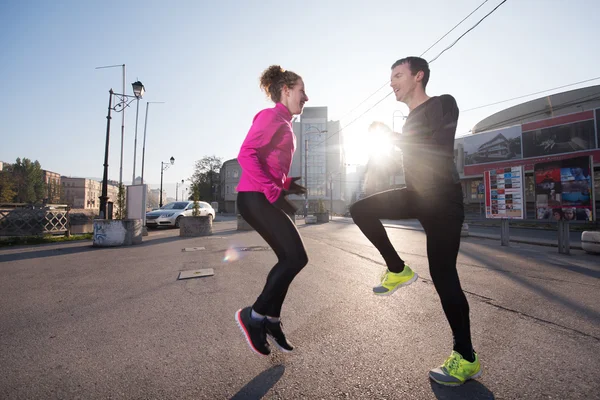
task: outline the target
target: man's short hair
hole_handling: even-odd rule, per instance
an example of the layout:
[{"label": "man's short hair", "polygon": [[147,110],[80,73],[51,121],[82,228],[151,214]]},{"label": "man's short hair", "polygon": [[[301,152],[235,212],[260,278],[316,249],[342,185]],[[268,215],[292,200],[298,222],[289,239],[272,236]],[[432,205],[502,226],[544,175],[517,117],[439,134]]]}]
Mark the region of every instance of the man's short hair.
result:
[{"label": "man's short hair", "polygon": [[427,61],[419,57],[410,56],[410,57],[403,58],[398,60],[392,65],[391,70],[398,66],[407,63],[410,69],[413,76],[417,74],[419,71],[423,71],[424,75],[422,81],[423,89],[425,89],[429,80],[430,75],[430,71],[429,66]]}]

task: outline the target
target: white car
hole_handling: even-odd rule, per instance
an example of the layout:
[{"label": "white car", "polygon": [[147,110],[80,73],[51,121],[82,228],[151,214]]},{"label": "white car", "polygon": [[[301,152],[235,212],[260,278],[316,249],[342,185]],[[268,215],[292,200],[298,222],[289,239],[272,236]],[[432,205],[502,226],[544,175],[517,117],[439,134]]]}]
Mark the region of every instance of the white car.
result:
[{"label": "white car", "polygon": [[[146,214],[146,226],[149,228],[155,228],[159,226],[173,226],[177,228],[179,227],[181,218],[193,215],[194,201],[179,201],[166,204],[160,209],[151,211]],[[215,211],[210,204],[202,201],[197,201],[200,216],[209,216],[210,220],[214,220],[216,214]]]}]

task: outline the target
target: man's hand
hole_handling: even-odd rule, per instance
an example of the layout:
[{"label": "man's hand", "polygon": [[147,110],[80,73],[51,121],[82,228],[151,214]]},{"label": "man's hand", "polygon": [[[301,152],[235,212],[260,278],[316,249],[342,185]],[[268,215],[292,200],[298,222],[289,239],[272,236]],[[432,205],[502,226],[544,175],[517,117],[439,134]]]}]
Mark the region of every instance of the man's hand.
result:
[{"label": "man's hand", "polygon": [[308,191],[307,190],[306,188],[296,183],[296,181],[301,179],[301,177],[293,177],[289,188],[287,191],[289,194],[293,194],[300,195],[304,194]]},{"label": "man's hand", "polygon": [[371,133],[377,131],[378,131],[385,134],[389,134],[393,133],[392,129],[386,124],[382,122],[378,121],[375,121],[370,124],[368,131]]}]

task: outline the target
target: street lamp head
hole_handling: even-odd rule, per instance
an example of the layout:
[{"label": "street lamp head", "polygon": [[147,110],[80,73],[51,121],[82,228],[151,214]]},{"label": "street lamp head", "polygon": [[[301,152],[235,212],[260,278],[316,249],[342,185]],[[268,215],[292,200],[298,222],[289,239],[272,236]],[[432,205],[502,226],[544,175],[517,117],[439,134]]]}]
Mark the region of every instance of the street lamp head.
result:
[{"label": "street lamp head", "polygon": [[133,91],[136,98],[141,99],[143,96],[145,92],[145,88],[143,84],[139,81],[135,81],[137,82],[132,83]]},{"label": "street lamp head", "polygon": [[184,180],[182,178],[181,183],[184,184]]},{"label": "street lamp head", "polygon": [[174,157],[171,157],[170,160],[171,165],[173,165],[175,160]]}]

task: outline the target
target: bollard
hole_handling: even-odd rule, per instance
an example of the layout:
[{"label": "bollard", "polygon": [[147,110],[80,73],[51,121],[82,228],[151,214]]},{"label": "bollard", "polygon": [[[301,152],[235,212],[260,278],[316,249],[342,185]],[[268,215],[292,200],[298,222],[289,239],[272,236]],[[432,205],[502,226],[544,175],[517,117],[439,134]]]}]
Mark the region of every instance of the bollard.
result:
[{"label": "bollard", "polygon": [[570,255],[570,244],[569,225],[569,221],[558,221],[558,249],[560,254]]},{"label": "bollard", "polygon": [[461,237],[468,237],[469,235],[469,228],[468,223],[463,223],[461,230]]},{"label": "bollard", "polygon": [[501,245],[504,246],[509,246],[509,221],[511,220],[502,217],[501,222]]}]

